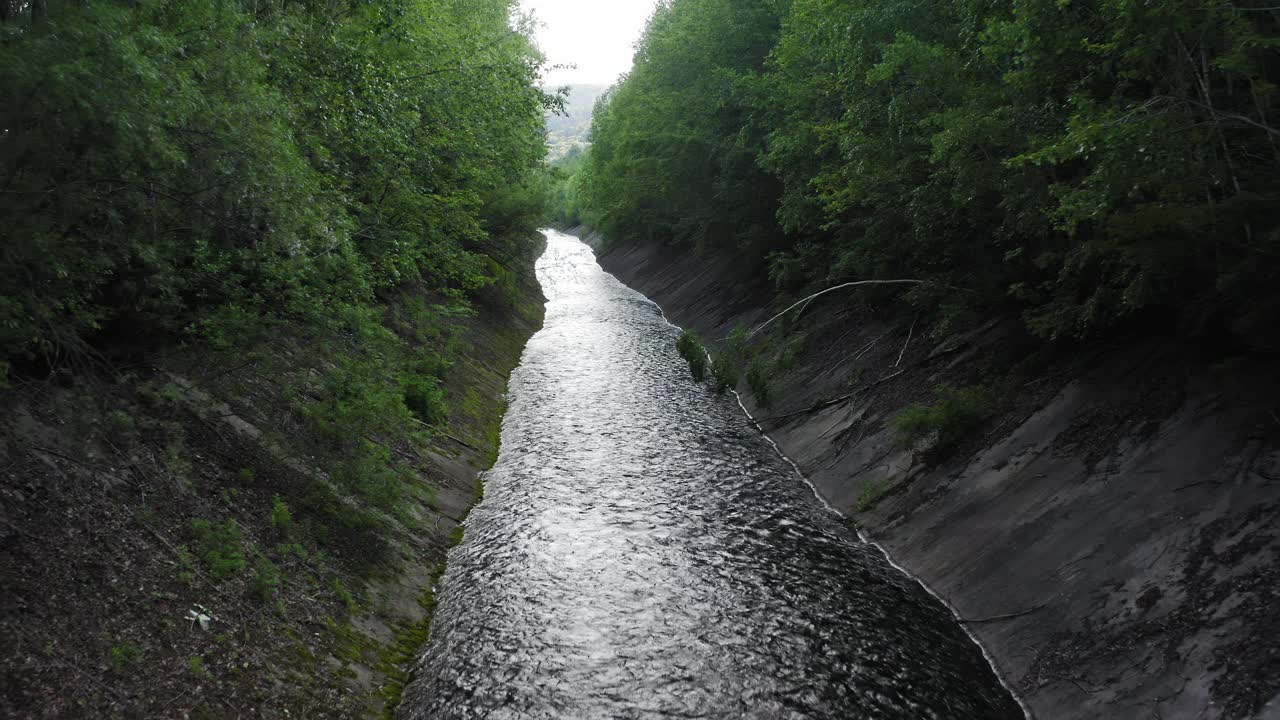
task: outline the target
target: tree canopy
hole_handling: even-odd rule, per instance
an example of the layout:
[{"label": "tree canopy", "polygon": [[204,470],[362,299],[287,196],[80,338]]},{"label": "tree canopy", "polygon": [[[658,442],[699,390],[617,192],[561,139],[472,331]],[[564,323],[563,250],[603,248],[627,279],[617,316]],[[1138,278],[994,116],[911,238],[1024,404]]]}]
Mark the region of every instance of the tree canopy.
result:
[{"label": "tree canopy", "polygon": [[731,250],[787,291],[851,280],[908,277],[928,281],[907,291],[908,300],[951,316],[1005,310],[1021,312],[1031,330],[1047,338],[1084,338],[1139,322],[1171,323],[1186,334],[1226,334],[1256,347],[1278,347],[1280,260],[1280,11],[1260,0],[1022,0],[1018,2],[891,0],[673,0],[661,4],[638,48],[634,71],[609,92],[595,114],[590,158],[576,180],[589,217],[616,242],[657,241]]},{"label": "tree canopy", "polygon": [[368,308],[378,293],[414,280],[459,298],[491,282],[492,238],[537,223],[541,198],[528,187],[545,154],[542,114],[558,100],[536,88],[541,59],[509,0],[96,0],[92,2],[4,3],[0,27],[0,223],[6,238],[0,250],[0,362],[55,364],[127,341],[198,337],[223,339],[279,321],[331,323],[342,311]]}]

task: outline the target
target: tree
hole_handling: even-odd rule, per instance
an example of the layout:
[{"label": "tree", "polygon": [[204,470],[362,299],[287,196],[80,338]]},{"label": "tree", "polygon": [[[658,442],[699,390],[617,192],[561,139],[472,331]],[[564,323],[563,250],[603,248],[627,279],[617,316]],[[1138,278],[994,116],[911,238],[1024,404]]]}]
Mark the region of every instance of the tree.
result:
[{"label": "tree", "polygon": [[1069,3],[1047,0],[1002,4],[978,0],[875,0],[857,3],[829,0],[721,5],[709,0],[676,0],[659,8],[641,43],[634,72],[610,92],[594,116],[594,145],[582,199],[614,240],[671,241],[742,249],[732,260],[748,272],[767,273],[780,289],[795,292],[853,281],[907,277],[926,281],[904,293],[909,302],[953,320],[996,312],[1021,312],[1032,331],[1046,338],[1083,338],[1134,324],[1176,323],[1189,334],[1226,332],[1250,344],[1275,348],[1280,333],[1268,319],[1280,312],[1280,171],[1280,133],[1277,129],[1280,15],[1259,0]]}]

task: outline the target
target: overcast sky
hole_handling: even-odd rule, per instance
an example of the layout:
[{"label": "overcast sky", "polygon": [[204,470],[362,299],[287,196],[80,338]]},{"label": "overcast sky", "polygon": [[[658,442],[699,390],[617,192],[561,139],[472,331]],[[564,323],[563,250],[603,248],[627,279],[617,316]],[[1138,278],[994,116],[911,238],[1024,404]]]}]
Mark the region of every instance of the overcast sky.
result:
[{"label": "overcast sky", "polygon": [[551,64],[575,64],[577,69],[552,71],[544,80],[549,85],[578,84],[611,84],[631,66],[633,48],[654,8],[655,0],[521,0],[522,9],[533,12],[540,24],[537,33],[538,44]]}]

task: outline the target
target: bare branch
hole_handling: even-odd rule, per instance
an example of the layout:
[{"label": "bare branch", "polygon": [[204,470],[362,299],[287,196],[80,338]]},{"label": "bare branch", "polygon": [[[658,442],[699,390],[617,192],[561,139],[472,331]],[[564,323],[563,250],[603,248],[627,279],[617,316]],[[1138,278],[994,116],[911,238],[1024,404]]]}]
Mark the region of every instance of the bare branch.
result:
[{"label": "bare branch", "polygon": [[915,327],[918,320],[918,314],[913,321],[907,338],[893,367],[899,367],[902,361],[904,355],[913,337]]},{"label": "bare branch", "polygon": [[869,285],[922,284],[931,284],[927,281],[912,279],[899,279],[897,280],[868,280],[846,283],[831,287],[806,297],[795,303],[757,327],[748,335],[748,339],[753,337],[777,320],[799,307],[807,304],[813,300],[825,294],[846,288]]},{"label": "bare branch", "polygon": [[1197,107],[1208,112],[1215,121],[1233,120],[1243,123],[1261,130],[1273,136],[1280,136],[1280,130],[1254,120],[1246,116],[1229,113],[1224,113],[1207,104],[1187,98],[1177,98],[1170,96],[1158,96],[1161,99],[1177,103],[1183,103]]}]

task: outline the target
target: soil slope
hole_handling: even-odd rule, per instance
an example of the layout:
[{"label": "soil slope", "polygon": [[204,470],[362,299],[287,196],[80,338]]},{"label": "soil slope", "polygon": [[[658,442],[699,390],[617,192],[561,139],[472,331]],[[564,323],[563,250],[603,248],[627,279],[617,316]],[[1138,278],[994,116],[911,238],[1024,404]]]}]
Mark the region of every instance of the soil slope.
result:
[{"label": "soil slope", "polygon": [[481,489],[477,475],[495,459],[507,380],[528,338],[541,326],[544,300],[532,269],[543,245],[535,240],[523,257],[510,259],[515,282],[480,298],[465,324],[461,354],[444,380],[451,412],[448,432],[434,432],[422,442],[387,448],[412,463],[418,491],[399,522],[364,530],[326,524],[302,489],[321,485],[326,469],[309,462],[297,407],[279,405],[279,378],[234,359],[180,348],[130,370],[66,373],[48,381],[23,383],[0,396],[5,410],[0,427],[0,670],[0,718],[138,717],[371,717],[391,711],[429,627],[433,583]]}]

